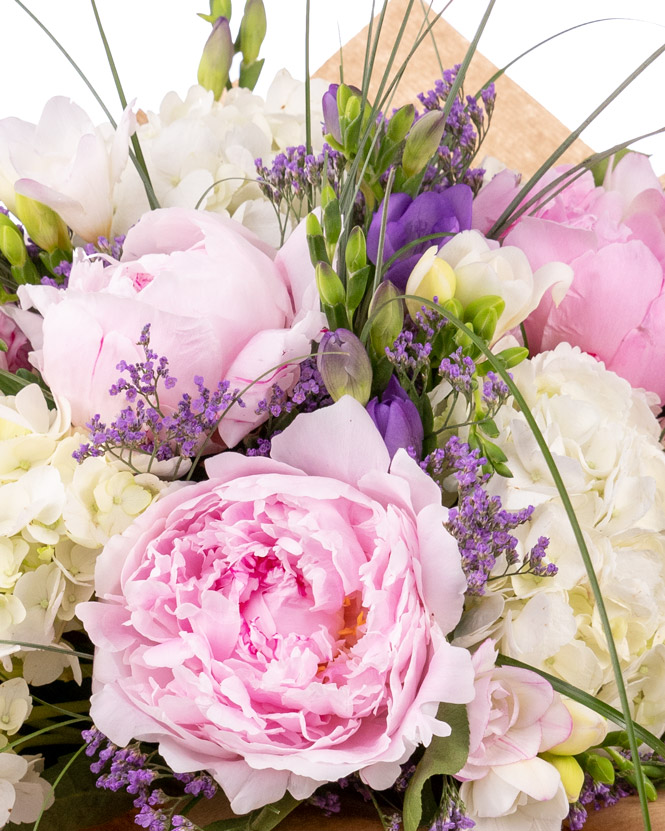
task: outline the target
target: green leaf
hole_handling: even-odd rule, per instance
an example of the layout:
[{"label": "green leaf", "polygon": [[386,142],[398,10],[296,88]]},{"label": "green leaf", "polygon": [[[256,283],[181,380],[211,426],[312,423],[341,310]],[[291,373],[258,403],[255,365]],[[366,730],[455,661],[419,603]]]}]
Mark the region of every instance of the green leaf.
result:
[{"label": "green leaf", "polygon": [[422,802],[422,794],[425,783],[433,776],[445,774],[452,775],[462,768],[468,756],[469,740],[469,727],[466,706],[461,704],[443,704],[439,706],[437,718],[448,723],[451,728],[451,734],[446,737],[435,737],[427,748],[412,777],[405,793],[403,811],[404,831],[416,831],[421,821],[423,807]]},{"label": "green leaf", "polygon": [[259,813],[257,817],[250,822],[249,827],[250,831],[271,831],[303,801],[297,799],[288,792],[279,801],[270,805],[264,807]]},{"label": "green leaf", "polygon": [[251,827],[251,821],[258,815],[258,811],[254,811],[248,814],[215,821],[202,827],[205,831],[248,831]]}]

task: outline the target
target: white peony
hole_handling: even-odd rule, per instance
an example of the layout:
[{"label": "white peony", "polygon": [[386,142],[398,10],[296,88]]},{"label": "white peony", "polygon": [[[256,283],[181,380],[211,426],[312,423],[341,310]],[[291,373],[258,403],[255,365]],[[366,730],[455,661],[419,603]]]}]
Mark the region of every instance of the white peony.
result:
[{"label": "white peony", "polygon": [[[656,403],[651,394],[633,388],[594,358],[565,343],[516,367],[513,374],[552,452],[574,506],[600,584],[635,715],[657,735],[665,728],[665,707],[660,686],[651,679],[665,676],[665,457],[659,441],[660,427],[651,409]],[[461,644],[469,645],[490,634],[499,640],[500,651],[544,669],[616,706],[618,698],[605,637],[581,556],[552,478],[523,414],[509,403],[495,418],[501,435],[495,440],[507,456],[513,479],[493,477],[489,486],[510,510],[536,506],[531,520],[515,532],[522,555],[542,536],[550,538],[548,556],[560,569],[554,577],[540,579],[525,575],[493,581],[491,594],[474,602],[458,631]]]}]

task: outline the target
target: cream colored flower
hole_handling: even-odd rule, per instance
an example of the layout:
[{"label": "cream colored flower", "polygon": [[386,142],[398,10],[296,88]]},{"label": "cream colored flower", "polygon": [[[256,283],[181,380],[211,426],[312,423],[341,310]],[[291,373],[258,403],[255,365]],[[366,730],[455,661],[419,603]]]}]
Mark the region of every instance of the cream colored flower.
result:
[{"label": "cream colored flower", "polygon": [[32,708],[32,701],[26,681],[22,678],[14,678],[0,684],[0,731],[9,736],[14,735],[29,716]]}]

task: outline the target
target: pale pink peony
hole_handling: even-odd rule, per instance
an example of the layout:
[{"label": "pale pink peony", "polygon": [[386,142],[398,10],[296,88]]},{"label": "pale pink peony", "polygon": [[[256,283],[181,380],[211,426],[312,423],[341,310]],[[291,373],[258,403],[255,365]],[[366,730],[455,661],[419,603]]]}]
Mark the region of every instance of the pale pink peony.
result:
[{"label": "pale pink peony", "polygon": [[[566,341],[599,358],[608,368],[626,379],[635,387],[644,387],[665,400],[665,219],[665,194],[647,158],[638,154],[629,154],[605,177],[604,187],[595,187],[590,173],[583,176],[535,213],[520,220],[505,237],[504,244],[517,246],[525,252],[533,269],[557,259],[573,267],[574,278],[570,289],[558,307],[547,294],[525,323],[530,348],[537,352],[552,349],[560,342]],[[558,168],[547,177],[552,178],[566,168]]]},{"label": "pale pink peony", "polygon": [[475,672],[475,698],[467,707],[470,733],[469,755],[464,767],[455,775],[463,781],[461,796],[479,828],[517,828],[519,824],[522,807],[537,802],[550,802],[555,826],[567,812],[559,817],[561,781],[556,768],[536,755],[566,740],[572,731],[572,719],[566,707],[547,681],[535,673],[525,669],[495,665],[497,653],[492,640],[486,640],[475,652],[472,659]]},{"label": "pale pink peony", "polygon": [[[34,357],[52,391],[71,402],[73,424],[83,426],[97,412],[108,423],[124,405],[124,399],[109,396],[109,389],[121,376],[116,366],[122,359],[129,363],[144,359],[137,342],[143,326],[151,324],[151,349],[168,358],[177,386],[159,393],[163,409],[172,412],[184,392],[195,393],[194,376],[202,376],[210,389],[226,377],[232,389],[241,389],[281,362],[297,362],[269,374],[242,397],[247,407],[234,406],[219,428],[224,443],[232,447],[264,418],[254,412],[259,399],[269,396],[273,382],[288,390],[299,378],[298,360],[310,352],[310,340],[320,331],[324,318],[318,313],[295,306],[290,293],[288,256],[279,256],[236,222],[208,213],[172,207],[147,213],[127,235],[121,260],[105,267],[101,260],[77,256],[66,291],[44,286],[22,286],[20,293],[24,306],[34,305],[44,316],[43,348]],[[312,265],[304,274],[314,283]]]},{"label": "pale pink peony", "polygon": [[436,718],[439,701],[465,703],[473,697],[473,672],[468,651],[450,645],[445,637],[460,619],[465,585],[457,545],[442,525],[447,516],[438,488],[410,457],[400,449],[391,463],[387,448],[365,409],[346,396],[331,407],[300,416],[273,441],[272,458],[246,457],[228,451],[207,461],[209,481],[178,488],[148,509],[126,532],[110,541],[97,562],[96,579],[97,602],[79,605],[77,611],[96,647],[92,716],[97,726],[120,746],[134,738],[159,742],[161,754],[176,773],[208,769],[225,789],[234,810],[241,813],[281,798],[287,790],[297,798],[307,798],[319,784],[357,772],[375,789],[390,786],[417,745],[450,733],[450,726]]},{"label": "pale pink peony", "polygon": [[11,317],[0,306],[0,338],[7,347],[7,351],[0,351],[0,369],[13,372],[20,368],[30,368],[28,357],[30,346],[28,339]]}]

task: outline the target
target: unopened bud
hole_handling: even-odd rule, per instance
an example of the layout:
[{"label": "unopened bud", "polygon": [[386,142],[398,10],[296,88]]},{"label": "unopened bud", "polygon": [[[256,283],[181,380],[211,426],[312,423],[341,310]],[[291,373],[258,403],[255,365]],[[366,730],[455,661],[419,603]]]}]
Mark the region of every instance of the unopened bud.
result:
[{"label": "unopened bud", "polygon": [[247,0],[240,28],[240,48],[242,52],[244,63],[248,65],[253,63],[257,60],[261,46],[266,35],[267,25],[265,8],[262,0]]},{"label": "unopened bud", "polygon": [[15,212],[23,224],[31,240],[42,249],[50,252],[58,248],[69,253],[72,248],[66,224],[52,209],[41,203],[16,192]]},{"label": "unopened bud", "polygon": [[372,380],[372,370],[370,360],[360,340],[351,331],[344,329],[325,332],[320,344],[317,355],[317,367],[323,379],[326,388],[335,402],[345,395],[351,395],[364,406],[369,402]]},{"label": "unopened bud", "polygon": [[366,246],[366,241],[364,233],[360,226],[354,226],[348,238],[345,253],[345,261],[347,270],[351,273],[358,271],[367,265]]},{"label": "unopened bud", "polygon": [[401,108],[393,115],[388,124],[386,136],[390,140],[396,144],[400,143],[407,135],[412,126],[415,114],[415,110],[414,105],[410,104]]},{"label": "unopened bud", "polygon": [[369,318],[371,320],[370,341],[376,356],[384,356],[386,347],[391,347],[402,330],[404,319],[403,304],[398,290],[389,280],[384,280],[377,289],[371,301],[369,309]]},{"label": "unopened bud", "polygon": [[[26,262],[28,258],[26,246],[22,236],[10,220],[8,220],[10,224],[0,223],[0,250],[11,266],[23,266]],[[1,213],[0,217],[5,217]]]},{"label": "unopened bud", "polygon": [[220,16],[215,22],[211,33],[205,45],[198,70],[198,83],[205,88],[212,91],[215,99],[220,99],[229,79],[229,74],[234,53],[234,47],[228,19]]},{"label": "unopened bud", "polygon": [[331,307],[344,304],[345,298],[345,289],[339,277],[329,264],[320,261],[315,268],[316,282],[320,297],[323,303]]},{"label": "unopened bud", "polygon": [[569,699],[562,699],[572,719],[572,730],[568,738],[564,742],[547,749],[549,753],[557,755],[576,755],[592,747],[601,745],[608,731],[608,725],[605,718],[584,705]]},{"label": "unopened bud", "polygon": [[441,112],[431,111],[422,116],[413,126],[406,140],[402,161],[402,166],[406,176],[410,177],[422,171],[428,163],[437,150],[441,141],[445,127],[445,118]]},{"label": "unopened bud", "polygon": [[329,135],[341,146],[342,140],[338,104],[338,84],[331,84],[322,97],[322,107],[325,133]]},{"label": "unopened bud", "polygon": [[[437,256],[438,246],[433,245],[420,258],[410,275],[406,286],[405,295],[415,295],[429,301],[433,301],[436,296],[438,303],[443,304],[454,296],[456,285],[456,276],[452,267],[444,260]],[[418,301],[406,299],[407,308],[412,319],[421,311],[422,303]]]},{"label": "unopened bud", "polygon": [[553,765],[559,773],[569,802],[576,802],[580,794],[584,781],[584,773],[578,761],[572,756],[558,756],[548,752],[540,754],[543,759]]}]

